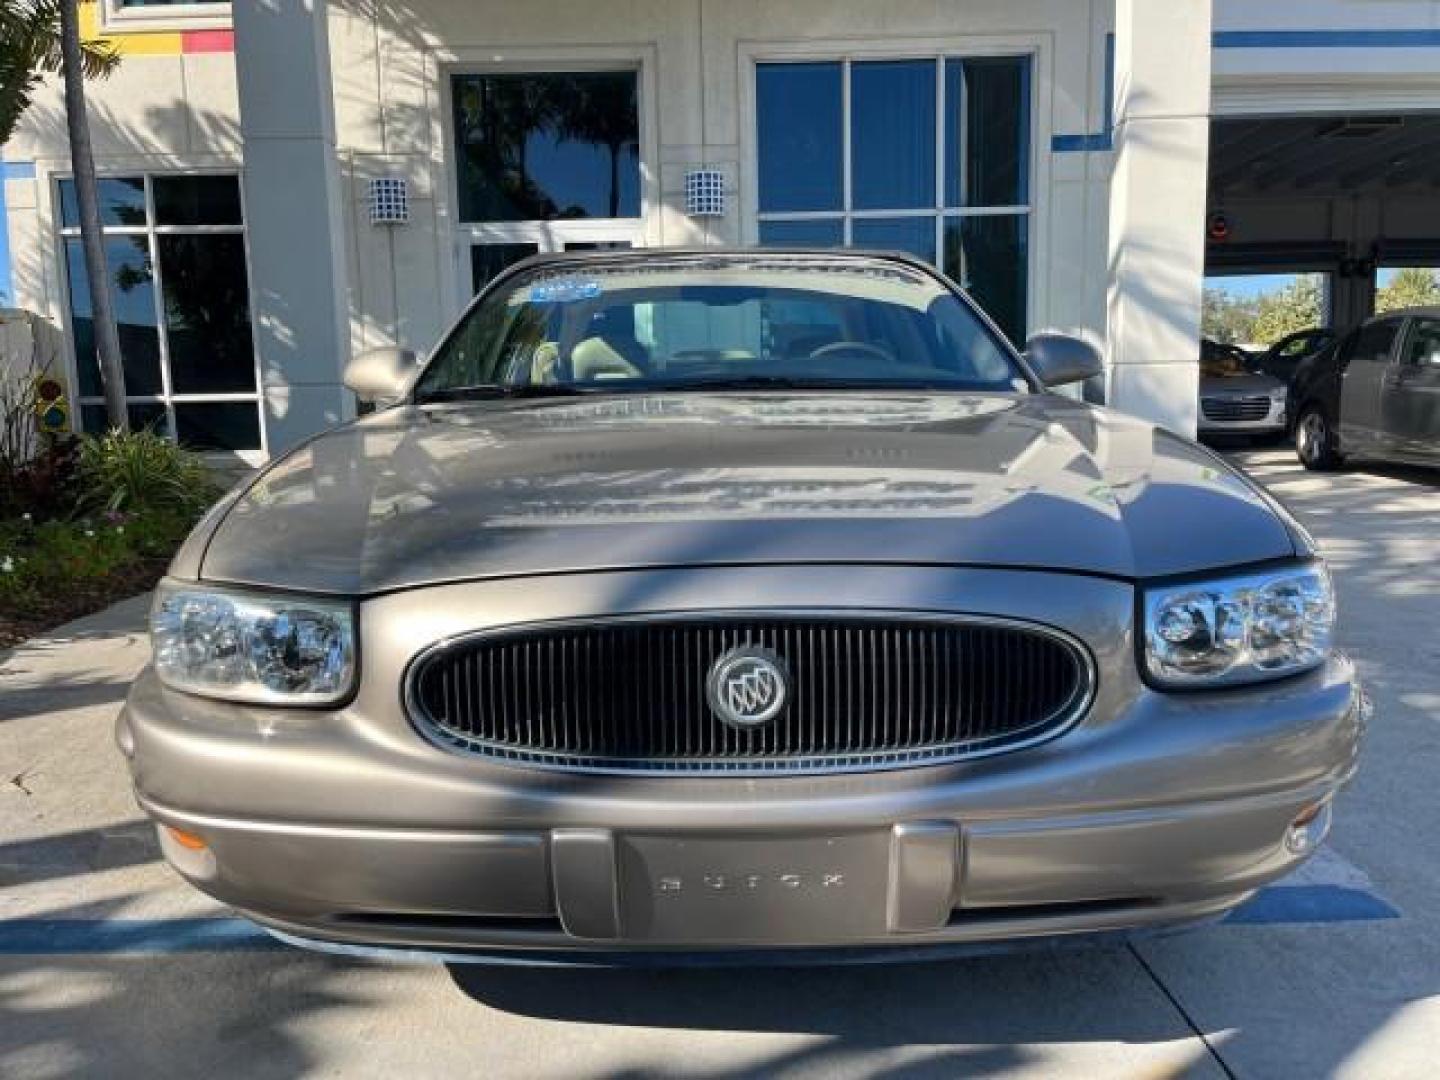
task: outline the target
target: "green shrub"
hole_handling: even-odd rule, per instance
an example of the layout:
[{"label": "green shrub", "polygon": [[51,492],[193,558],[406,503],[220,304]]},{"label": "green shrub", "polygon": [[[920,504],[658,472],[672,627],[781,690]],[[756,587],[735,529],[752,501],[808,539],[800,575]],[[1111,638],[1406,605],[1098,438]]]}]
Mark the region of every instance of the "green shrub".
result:
[{"label": "green shrub", "polygon": [[39,448],[23,462],[0,461],[0,520],[6,520],[28,514],[39,520],[70,517],[75,512],[78,496],[76,480],[80,441],[72,436],[47,437],[42,438]]},{"label": "green shrub", "polygon": [[112,510],[96,519],[85,518],[36,522],[27,516],[0,522],[0,638],[6,619],[55,623],[78,615],[148,587],[193,524],[193,514],[161,510],[136,516]]},{"label": "green shrub", "polygon": [[112,431],[103,435],[82,437],[78,463],[79,500],[81,512],[120,511],[131,513],[162,511],[188,516],[196,515],[217,499],[220,490],[200,458],[150,430],[126,433]]}]

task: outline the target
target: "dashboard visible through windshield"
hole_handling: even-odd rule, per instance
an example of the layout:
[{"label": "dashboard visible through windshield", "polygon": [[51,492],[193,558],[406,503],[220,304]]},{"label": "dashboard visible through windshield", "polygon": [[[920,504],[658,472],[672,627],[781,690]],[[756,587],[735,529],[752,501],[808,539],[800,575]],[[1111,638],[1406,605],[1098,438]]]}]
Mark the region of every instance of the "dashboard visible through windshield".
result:
[{"label": "dashboard visible through windshield", "polygon": [[916,388],[1017,391],[1030,385],[993,330],[941,281],[899,261],[786,257],[726,258],[652,256],[538,265],[502,281],[475,304],[437,352],[415,387],[420,402],[467,397],[662,389],[801,388]]}]

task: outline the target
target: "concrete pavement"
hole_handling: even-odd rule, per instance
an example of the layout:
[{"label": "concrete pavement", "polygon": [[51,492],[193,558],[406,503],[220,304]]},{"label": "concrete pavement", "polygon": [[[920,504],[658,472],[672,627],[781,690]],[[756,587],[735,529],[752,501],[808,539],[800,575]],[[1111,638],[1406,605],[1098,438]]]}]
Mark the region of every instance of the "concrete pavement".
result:
[{"label": "concrete pavement", "polygon": [[589,971],[390,964],[316,956],[273,944],[181,884],[159,862],[152,836],[130,799],[123,765],[111,742],[111,722],[129,679],[144,661],[143,600],[130,601],[0,658],[0,1076],[296,1075],[549,1077],[994,1076],[1421,1077],[1436,1074],[1440,1047],[1440,810],[1431,794],[1439,771],[1440,602],[1440,484],[1434,476],[1387,471],[1311,477],[1280,451],[1243,455],[1245,464],[1293,507],[1319,536],[1339,579],[1343,645],[1357,657],[1376,702],[1376,719],[1359,779],[1341,799],[1331,843],[1301,879],[1273,890],[1235,921],[1184,936],[1119,945],[913,965],[832,969]]}]

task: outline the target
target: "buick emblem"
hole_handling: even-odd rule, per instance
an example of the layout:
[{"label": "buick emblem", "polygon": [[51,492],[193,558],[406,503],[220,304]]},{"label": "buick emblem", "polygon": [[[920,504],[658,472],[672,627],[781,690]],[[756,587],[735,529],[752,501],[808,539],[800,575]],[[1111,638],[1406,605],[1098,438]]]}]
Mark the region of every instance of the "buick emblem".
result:
[{"label": "buick emblem", "polygon": [[773,719],[785,706],[788,695],[788,677],[783,660],[773,652],[756,646],[743,645],[725,652],[712,666],[707,682],[707,697],[711,708],[722,721],[737,729],[755,728]]}]

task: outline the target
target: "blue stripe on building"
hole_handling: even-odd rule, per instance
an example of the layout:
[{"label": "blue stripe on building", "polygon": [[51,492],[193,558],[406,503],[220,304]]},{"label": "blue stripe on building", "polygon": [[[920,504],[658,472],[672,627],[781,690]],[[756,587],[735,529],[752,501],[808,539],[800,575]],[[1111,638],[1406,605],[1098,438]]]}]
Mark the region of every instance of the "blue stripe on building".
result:
[{"label": "blue stripe on building", "polygon": [[1217,49],[1276,49],[1293,48],[1310,49],[1343,48],[1371,49],[1380,48],[1440,48],[1440,29],[1349,29],[1345,30],[1240,30],[1218,31],[1213,34],[1213,47]]}]

